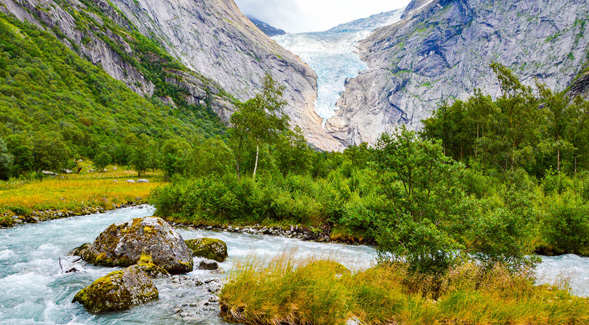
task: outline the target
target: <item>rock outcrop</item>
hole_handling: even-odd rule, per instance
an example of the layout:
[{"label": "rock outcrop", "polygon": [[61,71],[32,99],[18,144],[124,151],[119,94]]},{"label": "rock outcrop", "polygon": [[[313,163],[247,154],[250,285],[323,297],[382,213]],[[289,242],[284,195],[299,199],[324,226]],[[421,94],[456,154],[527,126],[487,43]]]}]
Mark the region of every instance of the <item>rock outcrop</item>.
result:
[{"label": "rock outcrop", "polygon": [[326,125],[329,132],[347,145],[364,142],[375,143],[383,132],[392,130],[396,125],[405,124],[408,128],[418,130],[422,127],[421,120],[430,116],[442,102],[468,98],[477,88],[493,96],[499,95],[499,85],[489,66],[490,62],[498,62],[512,69],[526,84],[531,85],[537,80],[559,91],[565,89],[581,69],[587,58],[585,51],[589,42],[589,34],[585,31],[589,5],[586,1],[567,0],[543,1],[519,0],[515,1],[483,0],[419,0],[411,3],[407,8],[401,21],[393,25],[380,29],[361,43],[360,52],[363,59],[370,67],[357,77],[348,81],[346,88],[337,105],[340,109],[335,118],[329,120]]},{"label": "rock outcrop", "polygon": [[569,98],[573,99],[579,96],[585,100],[589,100],[589,70],[586,70],[580,74],[571,85],[567,94]]},{"label": "rock outcrop", "polygon": [[185,242],[188,247],[192,252],[192,256],[204,258],[212,260],[219,262],[224,262],[228,255],[227,252],[227,247],[226,243],[222,241],[217,239],[207,238],[199,238],[201,239],[186,240]]},{"label": "rock outcrop", "polygon": [[192,255],[180,235],[162,219],[153,217],[149,217],[142,219],[134,219],[128,222],[114,224],[110,226],[103,232],[98,237],[91,245],[77,249],[77,253],[86,261],[93,264],[103,266],[128,266],[139,263],[142,258],[148,258],[156,265],[173,274],[185,273],[193,270],[193,264]]},{"label": "rock outcrop", "polygon": [[104,277],[97,279],[94,283],[78,292],[72,301],[82,304],[90,313],[98,313],[127,310],[134,306],[157,300],[159,296],[159,292],[152,281],[140,266],[135,265],[123,270],[113,272]]},{"label": "rock outcrop", "polygon": [[285,31],[272,26],[252,16],[247,15],[248,19],[257,27],[268,36],[271,37],[281,35],[285,35],[286,33]]}]

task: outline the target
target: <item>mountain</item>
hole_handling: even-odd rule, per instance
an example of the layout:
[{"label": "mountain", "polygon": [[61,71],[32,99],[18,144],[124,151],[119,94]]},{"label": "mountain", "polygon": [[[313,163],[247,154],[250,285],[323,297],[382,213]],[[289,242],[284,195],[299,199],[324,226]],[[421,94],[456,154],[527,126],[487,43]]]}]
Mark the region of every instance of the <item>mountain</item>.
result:
[{"label": "mountain", "polygon": [[352,32],[353,31],[373,31],[378,28],[388,26],[394,24],[400,20],[401,16],[404,12],[404,8],[372,15],[369,17],[355,20],[347,23],[341,24],[326,31],[329,33]]},{"label": "mountain", "polygon": [[[223,134],[225,129],[218,117],[211,110],[211,103],[223,100],[219,96],[210,96],[202,103],[195,105],[184,100],[189,94],[171,84],[160,82],[156,86],[148,79],[139,79],[134,89],[153,92],[154,96],[143,96],[134,92],[125,84],[112,78],[100,66],[96,66],[81,57],[57,38],[51,29],[24,22],[0,12],[0,141],[3,146],[5,141],[15,158],[12,168],[15,176],[34,170],[57,170],[64,166],[71,166],[72,157],[94,158],[99,154],[109,154],[113,161],[122,164],[129,164],[132,150],[143,143],[151,146],[150,154],[157,152],[157,144],[173,138],[194,139]],[[147,39],[135,39],[152,50],[151,56],[159,60],[158,68],[150,70],[146,65],[127,63],[130,71],[149,78],[164,78],[155,71],[162,69],[181,68],[178,63],[158,52],[156,47]],[[190,73],[182,70],[172,70],[178,73]]]},{"label": "mountain", "polygon": [[366,69],[367,65],[358,56],[357,49],[358,43],[367,37],[377,28],[391,24],[399,20],[403,10],[397,10],[376,15],[337,26],[327,31],[310,33],[290,34],[273,37],[280,45],[296,54],[316,72],[318,77],[318,97],[314,110],[324,119],[328,119],[334,116],[336,108],[335,104],[344,90],[346,80],[357,76],[359,71]]},{"label": "mountain", "polygon": [[[233,0],[208,0],[200,1],[178,0],[89,0],[73,1],[51,0],[40,2],[33,0],[0,0],[0,10],[50,31],[60,38],[62,42],[95,65],[100,65],[111,77],[124,82],[137,93],[148,96],[157,95],[170,104],[175,105],[173,97],[161,93],[160,89],[171,86],[185,93],[182,99],[192,104],[207,104],[226,123],[234,109],[233,98],[243,101],[253,96],[262,86],[261,82],[266,72],[270,71],[275,79],[286,86],[285,96],[288,103],[285,112],[290,116],[292,125],[299,125],[312,145],[325,150],[338,150],[343,146],[321,128],[322,119],[312,110],[317,96],[316,74],[295,55],[281,47],[263,33],[239,11]],[[164,57],[171,59],[176,63],[171,65],[158,67]],[[149,40],[157,49],[146,48],[146,44],[140,38]]]},{"label": "mountain", "polygon": [[369,68],[347,82],[345,91],[337,103],[337,115],[326,123],[327,131],[347,145],[364,142],[375,143],[382,132],[392,130],[396,125],[405,124],[411,129],[421,129],[421,119],[428,118],[441,102],[467,98],[478,88],[494,96],[499,95],[499,86],[489,66],[491,62],[498,62],[510,68],[527,84],[533,84],[537,80],[556,90],[564,90],[577,75],[587,60],[586,50],[589,43],[589,35],[586,31],[586,22],[589,12],[589,5],[586,1],[568,0],[543,1],[521,0],[512,1],[486,0],[421,0],[410,3],[403,14],[403,19],[396,24],[376,30],[372,35],[361,42],[359,50],[362,59]]},{"label": "mountain", "polygon": [[276,28],[252,16],[247,15],[248,19],[257,27],[268,36],[270,37],[282,35],[287,34],[284,30]]}]

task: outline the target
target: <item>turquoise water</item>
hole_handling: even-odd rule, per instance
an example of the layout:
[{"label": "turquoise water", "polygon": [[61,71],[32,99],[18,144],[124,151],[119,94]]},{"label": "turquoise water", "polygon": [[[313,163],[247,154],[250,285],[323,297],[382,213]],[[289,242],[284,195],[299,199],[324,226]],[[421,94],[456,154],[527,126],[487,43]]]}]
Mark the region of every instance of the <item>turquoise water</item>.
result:
[{"label": "turquoise water", "polygon": [[98,278],[116,269],[88,266],[84,266],[85,272],[64,274],[60,269],[59,258],[65,268],[73,259],[65,257],[71,249],[92,241],[106,228],[113,223],[152,215],[154,210],[147,206],[110,211],[106,213],[18,226],[14,228],[0,230],[0,324],[135,324],[140,323],[163,324],[183,324],[188,323],[211,324],[224,324],[223,320],[218,316],[218,306],[210,306],[203,309],[203,304],[213,297],[206,286],[196,286],[194,280],[223,279],[236,261],[253,256],[267,260],[286,251],[294,250],[296,256],[327,256],[335,258],[350,268],[357,269],[369,266],[375,254],[374,250],[369,247],[314,243],[279,237],[228,233],[217,233],[199,230],[177,229],[184,239],[207,237],[219,238],[228,244],[229,259],[219,265],[225,270],[226,274],[213,274],[208,271],[194,271],[182,277],[155,280],[161,295],[159,301],[136,307],[128,311],[97,316],[87,313],[81,305],[71,303],[75,294]]},{"label": "turquoise water", "polygon": [[[229,259],[220,265],[226,272],[222,274],[213,274],[208,271],[194,271],[182,277],[155,280],[160,292],[160,300],[122,312],[96,316],[87,313],[81,305],[70,303],[76,293],[99,277],[116,269],[84,266],[85,272],[64,274],[60,269],[59,259],[66,268],[73,260],[65,256],[72,249],[84,243],[91,242],[109,225],[134,218],[151,216],[155,210],[147,205],[142,207],[122,209],[105,213],[19,226],[14,228],[0,230],[0,324],[135,324],[140,323],[163,324],[225,324],[218,314],[218,305],[203,306],[215,295],[208,291],[208,287],[195,285],[194,279],[202,281],[209,279],[223,280],[236,261],[254,256],[266,260],[287,251],[298,256],[330,257],[355,270],[366,268],[373,263],[376,252],[372,247],[314,243],[279,237],[230,233],[218,233],[200,230],[178,229],[184,239],[207,237],[219,238],[228,244]],[[568,279],[575,294],[589,296],[589,259],[571,255],[546,259],[537,269],[540,282],[552,283],[561,279]]]}]

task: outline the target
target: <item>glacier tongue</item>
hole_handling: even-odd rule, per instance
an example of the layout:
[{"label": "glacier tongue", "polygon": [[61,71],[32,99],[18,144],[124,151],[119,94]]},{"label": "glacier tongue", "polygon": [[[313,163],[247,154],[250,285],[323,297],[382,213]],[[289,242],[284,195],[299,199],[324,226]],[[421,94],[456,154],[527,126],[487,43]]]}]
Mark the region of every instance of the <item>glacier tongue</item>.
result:
[{"label": "glacier tongue", "polygon": [[384,13],[338,26],[330,30],[323,32],[292,34],[282,35],[273,37],[281,46],[297,55],[316,72],[318,79],[318,98],[315,103],[315,112],[325,120],[333,117],[337,109],[336,104],[345,88],[346,79],[356,77],[360,71],[369,67],[362,61],[357,53],[357,47],[360,41],[366,38],[377,28],[392,24],[400,20],[403,9]]}]

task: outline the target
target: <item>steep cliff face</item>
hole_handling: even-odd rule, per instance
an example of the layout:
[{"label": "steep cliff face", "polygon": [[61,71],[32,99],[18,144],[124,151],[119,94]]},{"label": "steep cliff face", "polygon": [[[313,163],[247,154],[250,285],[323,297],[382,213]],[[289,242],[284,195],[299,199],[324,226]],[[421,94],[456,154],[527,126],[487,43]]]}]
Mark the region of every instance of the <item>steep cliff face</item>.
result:
[{"label": "steep cliff face", "polygon": [[317,94],[317,78],[313,70],[292,53],[284,49],[262,32],[245,16],[241,13],[233,0],[207,0],[203,1],[183,0],[115,0],[111,2],[126,15],[134,25],[138,27],[142,34],[158,38],[166,49],[188,67],[219,83],[221,87],[240,100],[245,100],[253,96],[262,86],[261,82],[266,71],[270,71],[275,79],[286,86],[285,96],[288,103],[285,112],[290,116],[292,125],[299,125],[310,143],[321,149],[328,150],[338,150],[342,148],[340,143],[325,132],[321,126],[322,121],[313,109]]},{"label": "steep cliff face", "polygon": [[[142,95],[155,95],[171,105],[176,105],[163,89],[182,93],[181,100],[190,104],[207,105],[227,123],[234,109],[232,97],[243,101],[254,95],[261,87],[261,81],[266,71],[270,71],[276,80],[286,85],[287,114],[291,117],[291,124],[301,126],[306,137],[316,147],[326,150],[340,150],[342,145],[322,129],[321,120],[313,110],[317,95],[316,74],[294,55],[282,48],[262,32],[240,12],[233,0],[113,0],[0,0],[0,10],[54,32],[65,44],[96,65],[100,66],[113,77],[126,83],[129,88]],[[141,38],[155,41],[160,47],[147,46]]]},{"label": "steep cliff face", "polygon": [[0,11],[13,15],[22,21],[27,21],[55,34],[65,45],[95,65],[99,66],[113,78],[123,82],[136,93],[146,96],[157,96],[170,105],[175,106],[174,100],[169,96],[170,90],[177,94],[176,99],[188,104],[207,106],[222,118],[226,118],[234,109],[231,96],[221,91],[221,86],[196,71],[191,71],[177,62],[163,50],[152,43],[146,42],[147,38],[137,33],[136,27],[115,7],[103,0],[66,1],[62,0],[0,0]]},{"label": "steep cliff face", "polygon": [[248,19],[257,27],[268,36],[271,37],[281,35],[285,35],[286,33],[285,31],[272,26],[252,16],[247,15]]},{"label": "steep cliff face", "polygon": [[589,6],[586,1],[572,0],[541,1],[521,0],[513,1],[485,0],[421,0],[412,2],[407,8],[401,21],[393,25],[380,29],[360,44],[361,57],[370,66],[356,78],[348,81],[345,91],[338,103],[339,110],[336,117],[327,122],[328,131],[347,145],[365,142],[374,143],[383,132],[392,130],[396,125],[405,124],[411,129],[421,129],[421,119],[428,118],[441,102],[468,98],[477,87],[494,96],[499,95],[499,87],[488,64],[495,61],[508,66],[527,84],[533,84],[536,79],[557,90],[563,90],[579,72],[587,59],[585,53],[589,40],[589,33],[585,32]]}]

